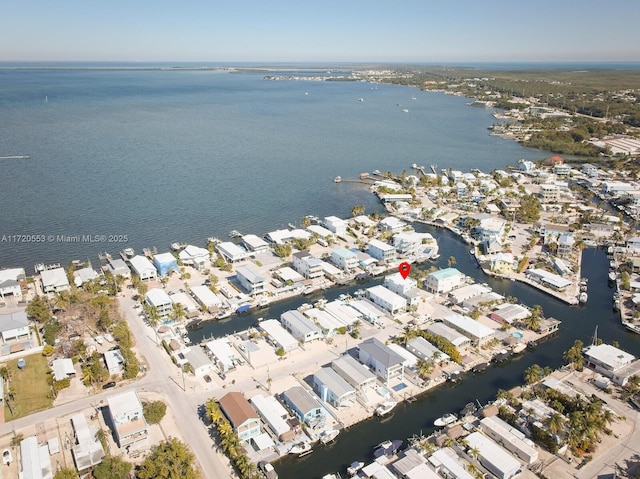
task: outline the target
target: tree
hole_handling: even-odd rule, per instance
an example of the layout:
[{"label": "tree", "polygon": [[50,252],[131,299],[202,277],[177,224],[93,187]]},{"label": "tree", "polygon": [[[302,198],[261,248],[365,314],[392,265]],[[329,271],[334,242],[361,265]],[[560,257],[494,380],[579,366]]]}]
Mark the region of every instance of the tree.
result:
[{"label": "tree", "polygon": [[154,401],[152,402],[147,402],[143,404],[143,413],[146,419],[149,424],[157,424],[162,420],[166,413],[167,405],[162,401]]},{"label": "tree", "polygon": [[583,342],[579,340],[575,340],[573,346],[563,353],[563,359],[568,363],[572,365],[572,367],[578,370],[582,370],[584,365],[584,358],[582,352],[584,346]]},{"label": "tree", "polygon": [[548,422],[549,431],[554,435],[560,433],[564,428],[564,420],[563,416],[559,413],[554,413],[549,417]]},{"label": "tree", "polygon": [[53,479],[76,479],[79,477],[77,473],[74,469],[67,467],[58,470],[55,474]]},{"label": "tree", "polygon": [[27,306],[26,311],[29,318],[33,319],[39,323],[44,323],[51,318],[51,313],[48,301],[46,297],[36,296]]},{"label": "tree", "polygon": [[280,244],[275,246],[274,248],[274,252],[277,256],[281,258],[285,258],[291,255],[292,251],[292,248],[290,244]]},{"label": "tree", "polygon": [[524,379],[527,384],[532,384],[538,381],[544,377],[544,371],[542,367],[537,364],[534,364],[528,368],[524,372]]},{"label": "tree", "polygon": [[131,469],[131,464],[125,461],[120,456],[106,456],[93,472],[94,479],[128,479]]},{"label": "tree", "polygon": [[428,376],[433,370],[433,362],[422,359],[418,359],[416,366],[419,376],[424,379],[428,377]]},{"label": "tree", "polygon": [[457,264],[457,260],[456,260],[455,256],[450,256],[447,261],[448,267],[451,268],[452,266]]},{"label": "tree", "polygon": [[356,216],[363,215],[365,212],[365,206],[363,205],[355,205],[351,210],[351,214],[354,218]]},{"label": "tree", "polygon": [[172,310],[173,308],[173,314],[175,315],[176,319],[180,321],[186,316],[186,312],[184,306],[180,303],[173,303]]},{"label": "tree", "polygon": [[138,479],[195,479],[199,478],[199,473],[194,466],[194,455],[189,449],[187,445],[175,438],[172,438],[154,447],[137,472]]}]

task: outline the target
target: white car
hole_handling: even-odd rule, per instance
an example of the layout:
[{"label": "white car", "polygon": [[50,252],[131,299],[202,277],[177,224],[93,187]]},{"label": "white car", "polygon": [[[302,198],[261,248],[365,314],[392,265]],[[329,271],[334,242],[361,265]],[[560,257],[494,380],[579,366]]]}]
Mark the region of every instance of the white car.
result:
[{"label": "white car", "polygon": [[13,461],[12,454],[10,450],[8,449],[4,449],[2,453],[2,460],[3,464],[8,465]]}]

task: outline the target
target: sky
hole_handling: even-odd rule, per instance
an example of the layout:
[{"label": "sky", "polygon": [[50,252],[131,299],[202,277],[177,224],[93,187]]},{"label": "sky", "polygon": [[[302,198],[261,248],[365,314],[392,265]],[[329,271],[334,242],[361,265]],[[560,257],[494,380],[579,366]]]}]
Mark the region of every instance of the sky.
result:
[{"label": "sky", "polygon": [[188,0],[184,1],[146,0],[61,0],[4,0],[1,15],[0,61],[249,62],[539,62],[640,61],[640,43],[637,36],[640,0],[539,0],[527,2],[518,0],[459,0],[455,1],[409,0],[340,0],[310,1],[296,0]]}]

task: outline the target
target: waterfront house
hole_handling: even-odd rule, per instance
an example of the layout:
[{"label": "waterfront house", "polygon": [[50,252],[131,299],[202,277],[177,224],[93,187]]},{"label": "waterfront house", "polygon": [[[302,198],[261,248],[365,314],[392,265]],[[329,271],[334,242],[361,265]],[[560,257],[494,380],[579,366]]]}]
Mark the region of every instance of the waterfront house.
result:
[{"label": "waterfront house", "polygon": [[197,377],[202,377],[214,370],[214,365],[201,347],[197,345],[194,345],[183,351],[181,353],[183,357],[188,363],[190,371]]},{"label": "waterfront house", "polygon": [[333,232],[326,228],[320,225],[314,224],[310,225],[306,228],[312,235],[316,234],[318,238],[325,239],[325,240],[333,236]]},{"label": "waterfront house", "polygon": [[521,465],[519,461],[488,437],[479,432],[474,432],[465,437],[468,447],[478,451],[478,459],[481,464],[499,479],[510,479],[516,476],[520,473]]},{"label": "waterfront house", "polygon": [[440,476],[439,477],[462,479],[475,479],[475,476],[471,475],[466,469],[465,464],[455,451],[455,450],[450,447],[444,447],[437,450],[428,457],[428,461]]},{"label": "waterfront house", "polygon": [[11,295],[18,300],[22,300],[22,288],[20,283],[26,280],[25,270],[22,268],[13,268],[11,269],[0,270],[0,298],[4,298],[6,296]]},{"label": "waterfront house", "polygon": [[25,310],[19,310],[12,313],[8,313],[0,314],[0,333],[3,344],[11,344],[19,342],[25,343],[30,341],[31,337],[31,333],[29,325],[29,321]]},{"label": "waterfront house", "polygon": [[223,303],[221,299],[214,293],[212,292],[210,288],[204,285],[198,285],[190,288],[190,292],[193,297],[205,312],[209,312],[213,313],[217,312]]},{"label": "waterfront house", "polygon": [[389,262],[393,261],[396,257],[396,251],[395,247],[389,244],[376,239],[370,239],[368,246],[368,254],[379,261]]},{"label": "waterfront house", "polygon": [[426,465],[427,460],[424,454],[413,448],[410,448],[401,453],[401,458],[391,464],[391,468],[395,471],[396,475],[395,477],[406,479],[420,478],[421,479],[442,479],[435,472]]},{"label": "waterfront house", "polygon": [[334,281],[339,279],[343,277],[343,272],[332,264],[322,261],[321,265],[323,274],[325,276],[329,279]]},{"label": "waterfront house", "polygon": [[345,354],[332,362],[331,366],[334,371],[361,394],[368,389],[373,389],[376,384],[376,376],[371,371],[352,356],[348,354]]},{"label": "waterfront house", "polygon": [[389,290],[399,295],[404,295],[409,291],[413,289],[417,288],[417,281],[411,277],[403,278],[399,272],[391,274],[384,277],[383,286]]},{"label": "waterfront house", "polygon": [[252,234],[248,234],[243,236],[242,237],[242,242],[247,251],[253,252],[254,254],[258,254],[268,252],[270,248],[268,243],[264,240],[256,235]]},{"label": "waterfront house", "polygon": [[355,300],[351,300],[348,305],[344,306],[350,310],[355,310],[364,319],[368,321],[372,324],[378,324],[387,315],[384,310],[369,300],[367,299],[359,299]]},{"label": "waterfront house", "polygon": [[449,294],[449,298],[456,304],[460,304],[469,299],[480,295],[485,294],[492,290],[487,286],[475,283],[469,285],[463,286],[454,290]]},{"label": "waterfront house", "polygon": [[335,216],[329,216],[324,218],[324,226],[330,231],[335,234],[339,236],[345,234],[348,225],[346,221],[342,219]]},{"label": "waterfront house", "polygon": [[210,357],[212,357],[216,365],[220,372],[224,373],[234,368],[235,368],[236,355],[235,351],[231,346],[229,340],[226,338],[219,338],[208,342],[204,345]]},{"label": "waterfront house", "polygon": [[157,270],[160,276],[164,277],[169,275],[173,271],[178,273],[178,268],[177,259],[170,252],[163,253],[154,255],[153,259],[153,263]]},{"label": "waterfront house", "polygon": [[604,343],[599,345],[593,345],[586,347],[583,351],[586,366],[609,378],[616,384],[620,386],[624,386],[630,377],[640,373],[640,360],[638,360],[632,355],[616,347]]},{"label": "waterfront house", "polygon": [[146,420],[143,413],[142,405],[135,391],[131,390],[107,398],[108,412],[109,419],[114,431],[116,441],[119,447],[123,448],[147,439],[149,434]]},{"label": "waterfront house", "polygon": [[266,332],[270,339],[275,345],[277,348],[281,348],[286,353],[293,351],[298,348],[298,341],[288,332],[283,328],[279,321],[272,319],[260,321],[259,327]]},{"label": "waterfront house", "polygon": [[341,247],[331,249],[331,261],[339,268],[346,271],[355,270],[358,266],[357,257],[355,253],[345,248]]},{"label": "waterfront house", "polygon": [[448,355],[444,353],[422,337],[421,336],[410,339],[406,344],[406,349],[420,359],[429,361],[433,363],[438,364],[444,361],[448,361],[450,359]]},{"label": "waterfront house", "polygon": [[75,376],[76,372],[73,363],[72,359],[68,358],[56,358],[51,363],[51,368],[53,372],[53,376],[55,381],[59,381],[67,379],[71,376]]},{"label": "waterfront house", "polygon": [[324,310],[333,316],[344,324],[348,326],[352,325],[354,322],[363,319],[363,314],[359,310],[350,306],[355,301],[353,301],[348,305],[338,299],[327,303],[323,306]]},{"label": "waterfront house", "polygon": [[354,388],[334,370],[329,367],[324,367],[314,373],[313,378],[313,386],[314,390],[321,400],[330,404],[335,407],[344,407],[353,405],[356,393]]},{"label": "waterfront house", "polygon": [[60,267],[47,270],[44,270],[40,273],[43,290],[44,293],[56,293],[68,290],[70,287],[66,273],[64,269]]},{"label": "waterfront house", "polygon": [[478,310],[482,310],[493,305],[500,304],[504,302],[505,298],[501,295],[492,291],[487,293],[464,300],[461,304],[462,308],[465,308],[469,311]]},{"label": "waterfront house", "polygon": [[536,170],[536,164],[531,161],[522,159],[518,161],[518,169],[523,172],[530,173]]},{"label": "waterfront house", "polygon": [[47,445],[40,445],[37,436],[30,436],[20,441],[20,462],[21,470],[18,477],[21,479],[53,479],[53,471],[50,458],[49,450]]},{"label": "waterfront house", "polygon": [[559,224],[546,223],[542,228],[541,235],[544,239],[544,243],[547,244],[552,241],[556,241],[558,237],[564,234],[567,234],[571,232],[571,228],[569,225]]},{"label": "waterfront house", "polygon": [[372,302],[388,312],[392,315],[406,311],[407,307],[407,300],[403,297],[393,292],[381,285],[377,285],[367,289],[368,297]]},{"label": "waterfront house", "polygon": [[287,266],[285,266],[274,270],[272,270],[272,276],[278,278],[287,284],[293,284],[302,282],[306,278],[299,273],[293,269]]},{"label": "waterfront house", "polygon": [[474,320],[470,317],[461,315],[457,313],[450,313],[442,319],[443,323],[471,339],[473,346],[481,346],[490,340],[494,337],[495,331],[479,322]]},{"label": "waterfront house", "polygon": [[555,175],[559,177],[568,177],[571,173],[571,169],[570,165],[564,164],[558,164],[554,165],[552,170]]},{"label": "waterfront house", "polygon": [[384,232],[399,233],[403,231],[407,227],[407,223],[394,216],[388,216],[380,221],[378,224],[378,229]]},{"label": "waterfront house", "polygon": [[149,260],[145,256],[137,255],[130,259],[130,263],[132,268],[132,272],[137,275],[143,281],[155,280],[157,277],[157,270]]},{"label": "waterfront house", "polygon": [[110,376],[119,375],[123,372],[124,368],[125,361],[123,357],[119,348],[114,349],[106,351],[103,355],[105,364]]},{"label": "waterfront house", "polygon": [[182,263],[185,265],[194,267],[196,270],[201,271],[208,268],[209,265],[210,253],[207,249],[192,245],[188,245],[178,253],[178,257]]},{"label": "waterfront house", "polygon": [[131,271],[127,265],[125,261],[119,258],[117,258],[109,261],[107,265],[107,271],[110,272],[113,277],[116,278],[120,276],[127,279],[131,279]]},{"label": "waterfront house", "polygon": [[239,284],[251,295],[256,295],[264,293],[266,290],[267,278],[260,273],[257,269],[250,265],[246,264],[236,268],[236,277]]},{"label": "waterfront house", "polygon": [[516,304],[506,303],[498,306],[489,316],[489,318],[502,324],[512,324],[520,322],[532,315],[531,311],[522,305]]},{"label": "waterfront house", "polygon": [[185,318],[193,318],[198,316],[199,312],[199,306],[195,301],[188,293],[180,291],[171,295],[171,299],[174,304],[179,304],[183,307],[185,314]]},{"label": "waterfront house", "polygon": [[230,392],[219,399],[219,404],[222,411],[230,422],[237,434],[241,442],[247,441],[260,434],[260,420],[258,415],[245,398],[241,392]]},{"label": "waterfront house", "polygon": [[347,325],[333,316],[323,309],[312,308],[304,311],[304,315],[310,318],[314,323],[320,327],[324,336],[329,337],[334,335],[343,328],[346,330]]},{"label": "waterfront house", "polygon": [[315,279],[323,276],[323,261],[314,257],[309,252],[300,251],[292,254],[292,265],[295,270],[305,278],[310,279]]},{"label": "waterfront house", "polygon": [[557,243],[557,256],[561,258],[567,258],[571,256],[574,250],[575,240],[572,234],[566,233],[559,236]]},{"label": "waterfront house", "polygon": [[295,309],[284,312],[281,316],[281,325],[295,338],[302,343],[306,343],[322,337],[322,330],[311,320]]},{"label": "waterfront house", "polygon": [[216,250],[227,263],[236,263],[248,259],[251,255],[248,251],[232,242],[223,242],[216,245]]},{"label": "waterfront house", "polygon": [[81,287],[85,283],[96,279],[100,277],[97,272],[93,268],[89,267],[85,267],[74,271],[73,274],[74,280],[74,284],[77,288]]},{"label": "waterfront house", "polygon": [[526,276],[531,280],[539,283],[546,287],[562,292],[566,290],[572,283],[572,282],[548,271],[534,268],[526,271]]},{"label": "waterfront house", "polygon": [[82,412],[71,416],[71,421],[74,433],[76,443],[72,448],[72,453],[77,471],[81,472],[86,470],[101,463],[105,456],[105,452],[100,441],[96,436],[96,428],[88,425],[86,417]]},{"label": "waterfront house", "polygon": [[300,386],[295,386],[282,393],[282,400],[302,422],[312,427],[323,421],[326,413],[323,407],[319,404],[317,399],[313,396],[304,388]]},{"label": "waterfront house", "polygon": [[491,272],[502,275],[510,273],[514,271],[516,264],[514,259],[513,254],[509,253],[498,252],[498,253],[488,255],[489,264],[489,268]]},{"label": "waterfront house", "polygon": [[154,307],[161,319],[166,319],[173,315],[173,303],[170,296],[162,289],[158,288],[152,288],[145,294],[145,301],[150,307]]},{"label": "waterfront house", "polygon": [[516,456],[526,464],[530,465],[534,463],[538,460],[539,455],[533,442],[527,438],[521,431],[496,416],[491,416],[481,419],[480,426],[482,432]]},{"label": "waterfront house", "polygon": [[404,231],[393,235],[393,244],[398,254],[408,257],[420,257],[422,256],[431,257],[436,255],[438,251],[438,244],[431,234],[427,233],[418,233],[414,231]]},{"label": "waterfront house", "polygon": [[363,341],[359,346],[359,361],[371,368],[374,373],[388,385],[393,380],[402,380],[404,376],[404,358],[399,355],[384,345],[381,341],[374,337]]},{"label": "waterfront house", "polygon": [[280,442],[292,441],[295,437],[295,430],[288,424],[289,415],[286,410],[274,396],[264,396],[258,394],[249,400],[252,405],[262,420],[272,431]]},{"label": "waterfront house", "polygon": [[466,280],[466,276],[455,268],[445,268],[427,275],[425,281],[424,280],[426,290],[432,293],[447,293],[456,288],[463,285]]},{"label": "waterfront house", "polygon": [[445,324],[439,322],[435,322],[426,327],[426,331],[432,334],[443,337],[453,344],[457,348],[465,347],[471,343],[471,340],[467,337],[459,333],[454,329],[450,327]]},{"label": "waterfront house", "polygon": [[405,371],[410,370],[415,372],[415,369],[419,358],[415,355],[403,347],[394,343],[390,343],[386,346],[404,358],[404,362],[403,363]]}]

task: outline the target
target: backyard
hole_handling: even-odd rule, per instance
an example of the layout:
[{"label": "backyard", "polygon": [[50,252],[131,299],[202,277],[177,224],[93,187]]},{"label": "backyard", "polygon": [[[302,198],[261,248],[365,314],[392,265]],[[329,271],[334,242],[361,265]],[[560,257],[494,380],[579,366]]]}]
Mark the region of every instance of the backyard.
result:
[{"label": "backyard", "polygon": [[47,358],[38,353],[24,358],[26,365],[22,370],[17,367],[18,359],[9,361],[5,365],[8,372],[8,381],[5,381],[5,420],[9,421],[52,406],[52,400],[50,396],[51,388],[47,381],[50,369],[47,362]]}]

